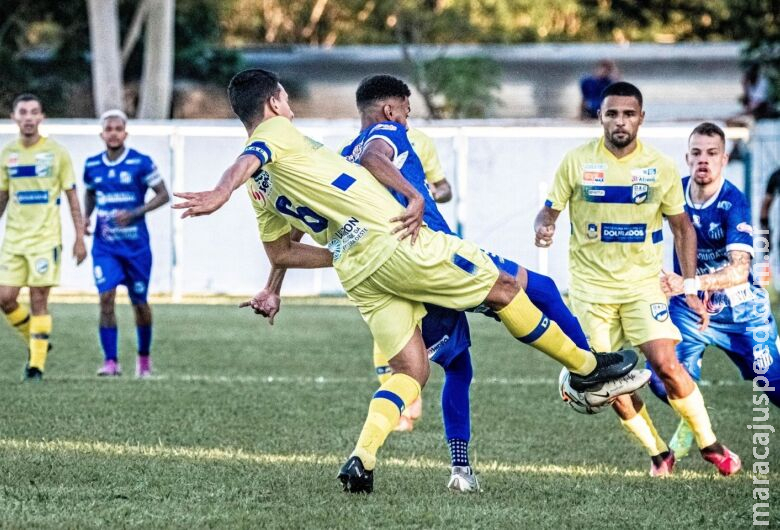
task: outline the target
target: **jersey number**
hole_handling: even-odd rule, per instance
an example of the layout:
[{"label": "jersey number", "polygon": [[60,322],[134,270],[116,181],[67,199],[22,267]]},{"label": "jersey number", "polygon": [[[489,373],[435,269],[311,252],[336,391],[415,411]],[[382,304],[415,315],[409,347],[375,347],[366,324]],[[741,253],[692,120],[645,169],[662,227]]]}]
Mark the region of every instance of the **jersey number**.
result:
[{"label": "jersey number", "polygon": [[297,207],[293,207],[292,202],[286,196],[280,195],[277,199],[275,205],[277,210],[281,213],[298,219],[310,228],[317,234],[328,227],[328,220],[322,216],[318,214],[308,207],[302,205]]}]

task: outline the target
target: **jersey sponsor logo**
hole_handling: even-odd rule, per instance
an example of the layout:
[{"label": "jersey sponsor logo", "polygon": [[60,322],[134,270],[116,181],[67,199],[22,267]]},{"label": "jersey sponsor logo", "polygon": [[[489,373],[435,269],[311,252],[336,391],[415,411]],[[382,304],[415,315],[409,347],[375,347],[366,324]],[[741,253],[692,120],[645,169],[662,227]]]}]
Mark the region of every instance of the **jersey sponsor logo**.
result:
[{"label": "jersey sponsor logo", "polygon": [[130,202],[134,202],[138,199],[135,194],[131,192],[119,192],[107,193],[99,191],[96,194],[97,206],[104,206],[110,204],[125,203]]},{"label": "jersey sponsor logo", "polygon": [[372,132],[381,130],[394,131],[398,130],[398,127],[394,125],[387,123],[381,123],[377,125],[372,129]]},{"label": "jersey sponsor logo", "polygon": [[6,161],[6,165],[9,166],[16,166],[18,163],[19,158],[19,154],[16,152],[10,152],[7,157]]},{"label": "jersey sponsor logo", "polygon": [[736,228],[737,230],[738,231],[753,235],[753,229],[751,225],[745,222],[743,222],[738,224]]},{"label": "jersey sponsor logo", "polygon": [[137,165],[141,164],[142,160],[139,158],[133,158],[131,159],[126,159],[124,162],[125,164],[130,165]]},{"label": "jersey sponsor logo", "polygon": [[22,205],[45,204],[49,202],[49,190],[32,190],[30,191],[18,191],[15,195],[18,204]]},{"label": "jersey sponsor logo", "polygon": [[642,183],[646,184],[655,183],[657,179],[657,169],[654,167],[649,167],[647,168],[640,168],[631,170],[631,175],[632,183]]},{"label": "jersey sponsor logo", "polygon": [[263,207],[267,204],[266,195],[270,189],[271,185],[270,180],[270,175],[266,170],[261,170],[252,176],[253,181],[255,184],[255,188],[250,188],[250,192],[253,198],[262,203]]},{"label": "jersey sponsor logo", "polygon": [[584,184],[603,183],[605,178],[605,173],[607,168],[607,164],[592,164],[583,164],[582,169],[582,181]]},{"label": "jersey sponsor logo", "polygon": [[99,160],[89,160],[85,163],[85,167],[89,168],[94,167],[101,165],[101,161]]},{"label": "jersey sponsor logo", "polygon": [[601,228],[601,241],[607,243],[641,243],[645,241],[646,237],[646,224],[622,224],[602,223]]},{"label": "jersey sponsor logo", "polygon": [[732,206],[732,205],[731,201],[723,200],[718,202],[716,208],[718,209],[722,209],[726,211],[730,210]]},{"label": "jersey sponsor logo", "polygon": [[360,225],[360,220],[355,217],[352,217],[336,231],[327,246],[329,251],[333,254],[333,260],[337,262],[343,255],[347,251],[367,235],[368,229]]},{"label": "jersey sponsor logo", "polygon": [[710,239],[720,239],[724,238],[724,232],[722,227],[720,223],[716,222],[710,222],[707,234]]},{"label": "jersey sponsor logo", "polygon": [[632,201],[636,204],[641,204],[647,200],[648,196],[649,186],[646,184],[633,184],[631,194]]},{"label": "jersey sponsor logo", "polygon": [[692,223],[695,227],[700,228],[701,228],[701,220],[699,215],[697,214],[693,214],[692,217]]},{"label": "jersey sponsor logo", "polygon": [[669,313],[667,305],[663,303],[655,303],[650,305],[651,314],[656,321],[662,322],[666,321],[669,317]]},{"label": "jersey sponsor logo", "polygon": [[363,146],[362,142],[355,145],[351,152],[345,156],[346,160],[355,163],[359,163],[360,158],[362,154]]},{"label": "jersey sponsor logo", "polygon": [[449,342],[450,336],[445,334],[441,339],[432,345],[427,349],[427,354],[429,359],[433,359],[434,356]]},{"label": "jersey sponsor logo", "polygon": [[597,197],[602,197],[606,195],[606,190],[602,189],[588,189],[587,192],[588,196]]},{"label": "jersey sponsor logo", "polygon": [[598,237],[598,225],[593,223],[589,223],[587,229],[587,237],[590,239],[597,239]]}]

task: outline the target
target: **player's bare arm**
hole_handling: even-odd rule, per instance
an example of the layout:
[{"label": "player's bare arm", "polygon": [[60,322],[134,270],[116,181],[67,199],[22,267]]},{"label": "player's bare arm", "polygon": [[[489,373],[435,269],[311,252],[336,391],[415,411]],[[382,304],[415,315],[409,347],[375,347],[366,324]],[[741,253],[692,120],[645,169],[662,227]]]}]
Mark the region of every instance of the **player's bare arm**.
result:
[{"label": "player's bare arm", "polygon": [[120,226],[125,226],[148,213],[162,206],[170,201],[170,197],[167,189],[163,181],[162,181],[151,187],[155,194],[153,197],[141,207],[131,210],[123,210],[117,213],[115,217],[115,222]]},{"label": "player's bare arm", "polygon": [[452,190],[450,185],[446,178],[430,184],[431,193],[434,199],[438,203],[444,203],[449,202],[452,198]]},{"label": "player's bare arm", "polygon": [[182,218],[198,216],[211,214],[225,204],[236,189],[243,184],[255,173],[261,168],[261,162],[257,157],[249,155],[242,155],[230,166],[226,169],[217,185],[212,190],[200,192],[174,192],[174,196],[185,200],[171,205],[175,209],[183,209]]},{"label": "player's bare arm", "polygon": [[301,243],[292,240],[290,232],[272,242],[263,242],[266,253],[271,263],[274,268],[302,268],[306,269],[331,267],[333,258],[329,250],[325,248]]},{"label": "player's bare arm", "polygon": [[537,215],[534,223],[535,237],[535,245],[538,247],[546,248],[552,245],[553,238],[555,230],[555,224],[561,212],[545,205]]},{"label": "player's bare arm", "polygon": [[96,194],[94,190],[86,189],[84,195],[84,211],[83,220],[84,232],[85,236],[91,235],[91,222],[90,220],[96,206]]},{"label": "player's bare arm", "polygon": [[[706,291],[712,291],[731,287],[742,284],[748,281],[751,262],[751,257],[749,253],[744,251],[733,250],[728,252],[729,264],[717,271],[699,276],[700,285],[700,289]],[[664,277],[672,296],[684,293],[683,284],[683,278],[677,274],[669,273]]]},{"label": "player's bare arm", "polygon": [[[259,292],[251,299],[239,304],[239,308],[250,307],[254,310],[255,314],[261,315],[267,318],[270,325],[273,325],[275,315],[279,312],[281,304],[280,292],[287,268],[272,266],[265,288]],[[297,229],[293,228],[289,235],[293,242],[299,242],[305,233]]]},{"label": "player's bare arm", "polygon": [[[686,212],[666,217],[674,237],[674,243],[684,280],[693,280],[696,275],[697,251],[697,242],[695,230]],[[693,288],[692,290],[684,289],[686,297],[686,303],[700,318],[700,332],[708,327],[709,316],[703,303],[698,296],[697,289]]]},{"label": "player's bare arm", "polygon": [[9,198],[9,192],[6,190],[2,190],[4,191],[0,191],[0,218],[3,215],[7,206]]},{"label": "player's bare arm", "polygon": [[71,216],[73,222],[75,234],[75,240],[73,248],[73,254],[76,260],[78,266],[85,260],[87,253],[84,238],[84,222],[82,218],[80,205],[76,189],[73,188],[65,191],[69,205]]},{"label": "player's bare arm", "polygon": [[420,194],[403,176],[393,163],[394,152],[391,146],[383,141],[376,140],[368,142],[359,162],[380,182],[386,186],[400,193],[407,199],[408,203],[406,210],[403,215],[391,219],[391,221],[402,223],[392,231],[396,233],[405,230],[401,235],[400,240],[411,236],[411,242],[415,242],[423,222],[424,200]]}]

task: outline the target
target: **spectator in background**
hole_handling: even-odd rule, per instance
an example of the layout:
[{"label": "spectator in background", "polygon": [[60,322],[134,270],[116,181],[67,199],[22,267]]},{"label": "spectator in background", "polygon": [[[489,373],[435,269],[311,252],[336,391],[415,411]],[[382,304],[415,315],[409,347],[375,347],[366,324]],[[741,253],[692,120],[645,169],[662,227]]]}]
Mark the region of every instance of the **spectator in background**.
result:
[{"label": "spectator in background", "polygon": [[734,126],[751,127],[755,121],[764,119],[775,118],[780,115],[772,105],[771,88],[769,80],[762,72],[759,64],[750,64],[744,74],[742,80],[743,93],[739,100],[743,107],[742,113],[726,120],[727,125]]},{"label": "spectator in background", "polygon": [[605,88],[619,79],[619,72],[614,62],[606,59],[601,59],[597,64],[592,74],[582,78],[580,82],[580,86],[582,98],[581,107],[581,119],[585,120],[598,118],[598,111],[601,105],[602,99],[602,93]]},{"label": "spectator in background", "polygon": [[772,238],[772,231],[769,224],[770,211],[775,195],[780,192],[780,167],[778,167],[771,175],[768,180],[764,197],[761,206],[759,218],[761,230],[768,230],[769,232],[767,238],[771,246]]}]

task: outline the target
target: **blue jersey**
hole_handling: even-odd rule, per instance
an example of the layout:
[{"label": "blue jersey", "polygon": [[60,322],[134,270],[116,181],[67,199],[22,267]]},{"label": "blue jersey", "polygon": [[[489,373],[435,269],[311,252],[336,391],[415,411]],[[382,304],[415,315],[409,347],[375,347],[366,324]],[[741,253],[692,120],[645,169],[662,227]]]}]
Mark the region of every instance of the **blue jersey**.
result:
[{"label": "blue jersey", "polygon": [[[426,178],[421,161],[412,146],[408,138],[406,129],[400,124],[393,122],[381,122],[370,126],[363,130],[350,144],[343,148],[341,155],[355,163],[359,163],[362,154],[368,142],[381,140],[387,143],[394,151],[393,163],[399,170],[407,181],[409,181],[424,198],[425,204],[423,220],[432,230],[452,234],[454,234],[441,214],[427,186]],[[406,198],[393,190],[389,190],[402,205],[407,206]]]},{"label": "blue jersey", "polygon": [[[690,176],[683,179],[685,193],[685,210],[691,219],[697,235],[697,275],[712,273],[729,264],[728,251],[743,251],[753,256],[753,233],[748,203],[743,193],[731,183],[724,179],[721,189],[703,205],[694,205],[690,196]],[[765,320],[769,312],[767,292],[759,286],[754,284],[751,272],[746,283],[717,291],[711,292],[707,307],[712,322],[727,323],[743,323],[758,320]],[[675,250],[674,267],[676,273],[681,274],[678,258]]]},{"label": "blue jersey", "polygon": [[95,192],[97,221],[94,233],[94,246],[106,249],[110,247],[111,251],[123,254],[129,254],[144,250],[149,247],[149,236],[144,218],[140,217],[125,227],[117,225],[114,220],[115,214],[122,210],[130,210],[143,206],[147,189],[161,183],[161,177],[151,158],[132,149],[125,149],[124,153],[115,161],[110,161],[105,152],[87,159],[84,171],[84,183],[87,189]]}]

